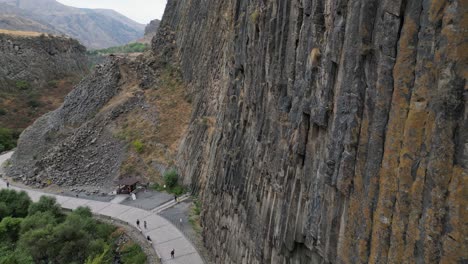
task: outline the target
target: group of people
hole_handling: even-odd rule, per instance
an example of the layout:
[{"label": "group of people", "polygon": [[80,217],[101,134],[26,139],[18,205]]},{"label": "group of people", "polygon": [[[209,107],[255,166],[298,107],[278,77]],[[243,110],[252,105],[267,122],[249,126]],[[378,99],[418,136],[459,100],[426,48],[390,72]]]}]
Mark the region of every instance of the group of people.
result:
[{"label": "group of people", "polygon": [[[141,233],[142,231],[140,227],[140,221],[141,220],[137,219],[136,224],[137,226],[140,230]],[[175,256],[175,249],[172,249],[170,253],[171,254],[171,258],[174,258]],[[152,240],[148,234],[146,238],[149,243],[152,244]],[[147,222],[145,221],[143,222],[144,228],[145,229],[147,229]]]}]

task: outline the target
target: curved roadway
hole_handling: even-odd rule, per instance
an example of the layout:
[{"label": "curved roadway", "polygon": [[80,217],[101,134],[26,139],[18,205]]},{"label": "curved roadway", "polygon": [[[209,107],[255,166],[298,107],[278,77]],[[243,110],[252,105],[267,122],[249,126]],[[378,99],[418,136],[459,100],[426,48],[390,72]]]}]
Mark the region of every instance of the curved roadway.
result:
[{"label": "curved roadway", "polygon": [[[147,222],[147,229],[143,229],[142,232],[145,237],[149,235],[153,242],[153,248],[161,259],[162,263],[179,264],[203,264],[201,257],[188,239],[173,225],[168,221],[155,213],[141,209],[124,205],[107,202],[103,202],[83,199],[46,193],[36,190],[16,187],[10,185],[11,189],[26,191],[33,201],[38,201],[41,196],[48,196],[55,197],[57,201],[63,208],[72,210],[81,206],[90,208],[94,214],[105,216],[125,222],[135,227],[138,218],[141,222],[140,226],[143,226],[143,221]],[[0,155],[0,167],[5,161],[11,157],[12,152]],[[4,180],[0,178],[0,189],[6,188],[6,184]],[[175,249],[175,258],[171,260],[170,253],[172,249]]]}]

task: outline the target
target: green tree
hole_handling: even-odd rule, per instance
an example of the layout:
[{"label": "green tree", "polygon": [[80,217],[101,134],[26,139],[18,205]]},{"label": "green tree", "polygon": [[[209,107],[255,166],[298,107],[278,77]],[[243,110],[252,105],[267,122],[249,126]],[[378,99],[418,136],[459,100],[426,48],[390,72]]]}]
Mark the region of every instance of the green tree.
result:
[{"label": "green tree", "polygon": [[104,240],[100,239],[96,240],[91,241],[90,246],[90,257],[86,260],[86,264],[103,264],[112,263],[112,252],[111,252],[109,244],[107,244]]},{"label": "green tree", "polygon": [[0,220],[6,216],[16,217],[17,218],[24,217],[27,215],[28,209],[31,203],[29,196],[24,191],[18,192],[14,190],[4,189],[0,191]]},{"label": "green tree", "polygon": [[13,245],[18,241],[22,219],[20,218],[5,217],[0,223],[0,239],[1,239],[0,243],[4,244]]},{"label": "green tree", "polygon": [[0,264],[29,264],[34,263],[34,262],[31,256],[24,252],[20,250],[12,251],[3,251],[1,247],[0,250]]},{"label": "green tree", "polygon": [[63,216],[62,212],[61,211],[61,207],[56,203],[56,199],[53,197],[45,196],[41,196],[39,201],[30,205],[28,210],[28,214],[30,215],[34,215],[35,213],[42,212],[50,212],[56,218],[62,218]]},{"label": "green tree", "polygon": [[55,249],[58,245],[59,241],[54,241],[53,232],[53,226],[46,226],[48,227],[38,229],[34,229],[27,232],[22,235],[18,243],[18,248],[23,252],[31,256],[35,263],[49,263],[53,259],[49,256],[53,256],[55,253]]},{"label": "green tree", "polygon": [[49,211],[45,212],[37,212],[32,215],[30,215],[23,220],[21,224],[21,229],[20,233],[23,234],[30,231],[31,230],[42,228],[49,226],[54,226],[58,223],[57,219],[53,213]]}]

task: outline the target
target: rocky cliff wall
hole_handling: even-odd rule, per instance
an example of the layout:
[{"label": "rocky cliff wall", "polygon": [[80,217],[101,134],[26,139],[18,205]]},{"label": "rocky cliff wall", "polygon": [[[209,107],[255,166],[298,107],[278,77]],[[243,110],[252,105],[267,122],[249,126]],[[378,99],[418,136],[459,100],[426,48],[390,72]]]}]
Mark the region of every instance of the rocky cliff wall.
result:
[{"label": "rocky cliff wall", "polygon": [[19,34],[0,34],[0,89],[12,90],[16,89],[15,84],[18,81],[28,82],[29,84],[38,86],[43,85],[49,81],[59,79],[65,76],[76,75],[83,75],[88,72],[88,68],[86,54],[86,48],[73,39],[55,36],[42,35],[32,36],[26,34],[21,36],[21,32],[16,32]]},{"label": "rocky cliff wall", "polygon": [[191,125],[180,148],[178,165],[185,182],[201,194],[203,204],[202,217],[205,244],[213,251],[217,263],[462,263],[468,260],[466,244],[467,230],[466,206],[468,126],[466,107],[467,47],[466,18],[468,2],[461,0],[455,1],[433,0],[393,1],[293,0],[289,1],[205,0],[182,1],[169,0],[157,39],[153,39],[154,52],[173,52],[180,63],[183,76],[195,98]]},{"label": "rocky cliff wall", "polygon": [[[217,263],[462,263],[467,261],[466,195],[468,130],[466,103],[466,66],[467,62],[466,1],[420,0],[411,1],[369,0],[358,1],[324,0],[258,1],[236,0],[170,0],[157,36],[153,40],[153,53],[134,62],[116,57],[78,85],[59,109],[41,118],[21,135],[18,148],[7,171],[10,176],[36,186],[81,184],[109,186],[112,179],[124,174],[124,164],[132,175],[140,174],[132,169],[172,164],[172,154],[189,122],[178,152],[177,163],[183,181],[201,196],[203,236]],[[129,143],[138,142],[145,146],[139,154]],[[179,70],[187,87],[179,83]]]}]

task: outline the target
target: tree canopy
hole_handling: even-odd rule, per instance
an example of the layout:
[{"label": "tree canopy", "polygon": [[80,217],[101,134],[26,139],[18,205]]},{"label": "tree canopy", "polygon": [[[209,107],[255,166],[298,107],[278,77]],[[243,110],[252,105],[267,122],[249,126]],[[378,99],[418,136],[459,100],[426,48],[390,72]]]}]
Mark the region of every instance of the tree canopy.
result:
[{"label": "tree canopy", "polygon": [[121,256],[116,255],[117,242],[118,238],[113,234],[117,231],[114,226],[95,220],[90,209],[81,207],[68,214],[64,214],[54,198],[44,196],[34,204],[25,192],[17,192],[13,190],[0,190],[0,264],[16,264],[37,263],[42,264],[80,263],[99,264],[114,263],[115,258],[120,259],[118,263],[136,263],[132,260],[138,259],[138,263],[146,263],[146,257],[139,246],[131,245],[133,252],[129,257],[127,252],[122,252]]}]

